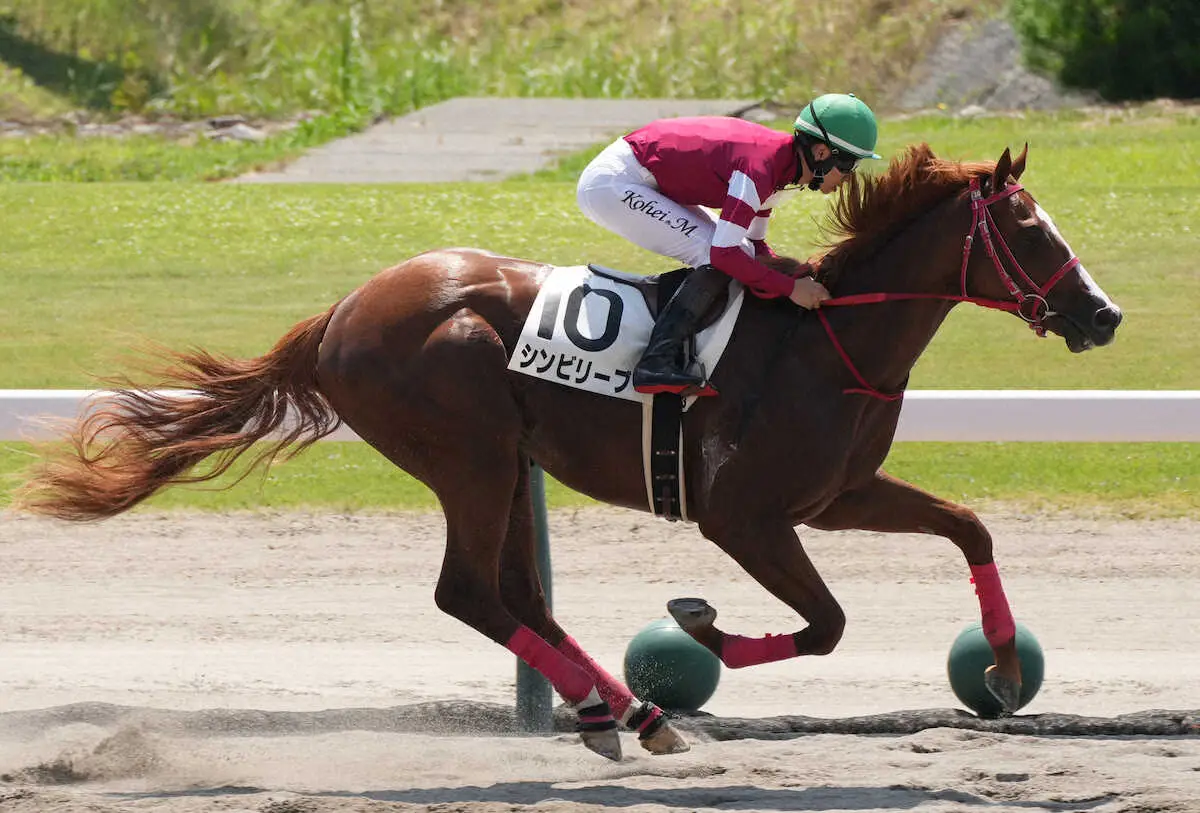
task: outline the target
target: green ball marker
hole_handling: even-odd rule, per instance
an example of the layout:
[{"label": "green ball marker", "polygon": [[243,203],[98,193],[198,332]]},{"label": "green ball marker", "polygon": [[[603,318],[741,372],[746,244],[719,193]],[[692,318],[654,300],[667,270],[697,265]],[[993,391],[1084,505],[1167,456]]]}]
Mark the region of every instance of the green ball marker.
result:
[{"label": "green ball marker", "polygon": [[[1002,711],[1001,703],[987,690],[984,681],[985,670],[995,662],[994,654],[985,637],[980,622],[968,625],[957,637],[950,648],[947,664],[947,671],[952,690],[961,702],[981,717],[990,718],[999,716]],[[1041,687],[1044,676],[1044,655],[1040,644],[1026,626],[1016,622],[1016,646],[1021,665],[1022,684],[1019,703],[1021,709],[1032,701]]]},{"label": "green ball marker", "polygon": [[640,700],[648,700],[665,709],[696,711],[713,696],[718,684],[721,670],[719,659],[682,629],[672,618],[665,618],[651,623],[636,634],[627,647],[624,660],[624,673],[627,686]]}]

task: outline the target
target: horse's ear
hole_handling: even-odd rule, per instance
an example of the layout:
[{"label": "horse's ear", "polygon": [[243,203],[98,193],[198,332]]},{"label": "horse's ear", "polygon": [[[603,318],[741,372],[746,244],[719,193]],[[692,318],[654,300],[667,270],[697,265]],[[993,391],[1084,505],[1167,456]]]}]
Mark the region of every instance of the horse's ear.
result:
[{"label": "horse's ear", "polygon": [[991,182],[991,194],[995,194],[1004,189],[1007,185],[1007,180],[1010,174],[1012,167],[1012,160],[1010,151],[1007,147],[996,165],[993,174]]},{"label": "horse's ear", "polygon": [[1015,180],[1019,180],[1026,167],[1026,161],[1028,150],[1028,143],[1026,142],[1021,154],[1014,160],[1010,171],[1011,175]]}]

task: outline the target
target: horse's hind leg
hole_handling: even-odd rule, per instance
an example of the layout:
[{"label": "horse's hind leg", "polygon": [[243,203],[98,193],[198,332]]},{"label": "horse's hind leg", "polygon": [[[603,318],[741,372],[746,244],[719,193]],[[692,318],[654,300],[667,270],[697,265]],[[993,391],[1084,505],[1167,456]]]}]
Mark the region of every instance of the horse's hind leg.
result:
[{"label": "horse's hind leg", "polygon": [[846,616],[809,558],[793,528],[785,516],[756,517],[731,512],[722,518],[709,517],[701,521],[701,532],[735,560],[749,575],[808,622],[808,626],[791,634],[750,638],[726,633],[715,626],[716,612],[703,599],[681,599],[670,602],[668,608],[682,628],[713,652],[728,668],[738,668],[805,655],[823,655],[832,651],[842,636]]},{"label": "horse's hind leg", "polygon": [[[528,503],[528,462],[519,452],[522,418],[506,377],[504,350],[493,330],[465,309],[428,335],[414,329],[411,336],[393,330],[387,352],[381,353],[370,343],[353,344],[336,331],[326,336],[321,373],[322,390],[344,421],[390,460],[432,488],[441,502],[447,525],[447,544],[435,595],[437,607],[510,650],[548,679],[557,692],[579,712],[582,738],[587,747],[615,761],[621,754],[616,722],[597,691],[593,677],[510,612],[501,597],[500,559],[512,518],[511,509],[519,484]],[[531,585],[536,578],[531,569],[524,579]],[[399,350],[415,345],[421,349],[404,354]],[[517,525],[529,525],[528,518],[517,518]],[[533,568],[532,557],[520,566]],[[342,320],[353,326],[352,314]]]},{"label": "horse's hind leg", "polygon": [[531,495],[529,460],[522,458],[510,512],[507,535],[500,561],[500,586],[502,599],[507,610],[571,661],[586,671],[593,680],[600,696],[609,706],[614,717],[637,734],[643,747],[654,754],[680,753],[689,750],[687,743],[668,722],[661,710],[651,703],[638,701],[628,688],[588,655],[579,644],[560,627],[551,614],[536,566],[536,539]]},{"label": "horse's hind leg", "polygon": [[1020,664],[1015,641],[1015,623],[994,562],[992,540],[987,530],[974,513],[965,507],[939,498],[880,470],[873,480],[865,486],[843,494],[822,513],[807,524],[822,530],[860,529],[883,532],[934,534],[950,539],[963,552],[970,568],[981,611],[984,633],[996,657],[996,664],[985,673],[985,684],[1007,713],[1015,712],[1019,706],[1021,683]]},{"label": "horse's hind leg", "polygon": [[[443,467],[433,485],[442,503],[447,523],[447,547],[435,594],[436,606],[506,647],[545,677],[559,694],[579,712],[578,730],[586,747],[616,761],[622,757],[617,724],[588,671],[572,661],[543,636],[555,630],[544,608],[541,614],[527,613],[534,626],[512,612],[502,596],[502,583],[515,577],[501,574],[502,548],[512,521],[511,511],[518,482],[528,480],[527,464],[513,450],[497,458],[481,457],[479,447],[462,450],[454,464]],[[531,557],[518,563],[516,578],[532,586],[538,582]],[[524,517],[515,521],[524,526]],[[477,436],[476,443],[487,443]]]}]

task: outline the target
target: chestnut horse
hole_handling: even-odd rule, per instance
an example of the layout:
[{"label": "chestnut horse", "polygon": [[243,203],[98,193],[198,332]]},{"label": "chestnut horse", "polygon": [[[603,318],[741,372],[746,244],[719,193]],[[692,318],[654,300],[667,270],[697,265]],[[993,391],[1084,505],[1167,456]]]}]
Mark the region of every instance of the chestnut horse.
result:
[{"label": "chestnut horse", "polygon": [[[325,312],[297,324],[268,354],[242,361],[199,352],[176,353],[154,389],[121,381],[108,407],[80,420],[66,443],[46,452],[17,499],[24,509],[72,520],[99,519],[123,512],[167,485],[211,479],[245,453],[262,463],[285,449],[299,451],[343,422],[395,464],[428,485],[440,500],[447,526],[446,552],[434,597],[438,607],[510,650],[543,674],[579,715],[579,729],[586,746],[612,759],[621,757],[618,723],[639,733],[643,747],[657,754],[685,750],[688,746],[654,705],[642,702],[584,652],[549,614],[536,570],[529,472],[532,460],[569,487],[608,503],[649,511],[642,469],[642,407],[515,373],[507,367],[548,265],[466,249],[429,251],[381,272]],[[1049,329],[1076,352],[1112,341],[1122,313],[1088,275],[1047,215],[1019,183],[1028,150],[1014,160],[1006,149],[998,162],[960,163],[941,160],[922,145],[910,148],[877,177],[854,178],[834,202],[830,227],[836,239],[820,259],[818,272],[835,297],[817,312],[800,311],[788,301],[748,297],[713,381],[720,396],[700,399],[684,416],[685,479],[689,484],[687,512],[700,531],[808,624],[791,634],[753,638],[725,633],[713,624],[717,612],[700,599],[672,601],[670,610],[684,628],[731,667],[832,652],[844,632],[845,615],[806,554],[795,527],[931,534],[948,538],[966,557],[995,659],[986,683],[1009,713],[1017,708],[1021,678],[1012,617],[996,568],[989,533],[972,510],[927,493],[882,471],[911,369],[954,304],[964,300],[1015,312],[1042,335]],[[184,387],[195,394],[185,400],[157,391],[157,386]],[[215,464],[194,472],[194,465],[215,454]]]}]

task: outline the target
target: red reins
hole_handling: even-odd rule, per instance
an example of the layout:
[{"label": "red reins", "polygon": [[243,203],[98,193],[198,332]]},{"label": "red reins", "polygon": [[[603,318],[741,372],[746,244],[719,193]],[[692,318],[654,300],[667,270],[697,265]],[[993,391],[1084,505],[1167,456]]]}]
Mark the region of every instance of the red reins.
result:
[{"label": "red reins", "polygon": [[[1045,336],[1044,319],[1051,314],[1046,298],[1052,288],[1081,261],[1074,254],[1040,287],[1023,269],[997,228],[988,208],[991,204],[1009,197],[1024,189],[1018,182],[1009,185],[999,192],[986,198],[982,196],[978,179],[972,179],[970,186],[972,223],[964,242],[960,275],[960,295],[921,293],[868,293],[835,297],[823,302],[816,312],[826,332],[845,365],[861,386],[844,389],[844,393],[863,394],[883,401],[895,401],[903,398],[903,392],[885,393],[870,385],[856,367],[836,335],[823,309],[832,306],[851,306],[905,300],[938,300],[973,303],[987,308],[1014,312],[1027,322],[1039,337]],[[976,231],[982,236],[984,246],[1005,288],[1014,300],[995,300],[970,296],[967,292],[967,271]],[[1032,292],[1026,292],[1009,273],[995,247],[998,242],[1005,255]],[[1024,310],[1026,302],[1032,303],[1029,313]]]}]

